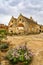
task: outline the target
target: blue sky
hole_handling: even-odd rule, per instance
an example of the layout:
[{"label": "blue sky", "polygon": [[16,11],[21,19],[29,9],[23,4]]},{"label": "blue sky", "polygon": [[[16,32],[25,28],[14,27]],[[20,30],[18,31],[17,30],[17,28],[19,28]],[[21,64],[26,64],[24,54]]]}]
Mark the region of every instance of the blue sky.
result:
[{"label": "blue sky", "polygon": [[21,13],[25,16],[29,18],[31,16],[32,16],[34,20],[38,22],[39,24],[43,24],[43,0],[0,0],[0,23],[8,24],[8,23],[11,18],[11,16],[18,17],[19,14]]}]

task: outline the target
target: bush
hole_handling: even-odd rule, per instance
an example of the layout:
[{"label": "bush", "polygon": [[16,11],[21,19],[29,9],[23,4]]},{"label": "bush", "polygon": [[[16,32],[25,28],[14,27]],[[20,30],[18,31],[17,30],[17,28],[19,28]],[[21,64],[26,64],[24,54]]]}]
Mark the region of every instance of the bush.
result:
[{"label": "bush", "polygon": [[0,33],[3,37],[4,35],[8,35],[8,30],[2,29],[1,28]]},{"label": "bush", "polygon": [[7,53],[6,58],[14,64],[16,64],[20,62],[24,64],[24,65],[28,65],[32,59],[32,57],[33,57],[31,52],[29,51],[28,50],[26,46],[22,46],[20,47],[18,48],[20,49],[14,48],[15,49],[10,49]]},{"label": "bush", "polygon": [[2,51],[8,48],[8,44],[4,42],[1,42],[0,45],[0,50]]}]

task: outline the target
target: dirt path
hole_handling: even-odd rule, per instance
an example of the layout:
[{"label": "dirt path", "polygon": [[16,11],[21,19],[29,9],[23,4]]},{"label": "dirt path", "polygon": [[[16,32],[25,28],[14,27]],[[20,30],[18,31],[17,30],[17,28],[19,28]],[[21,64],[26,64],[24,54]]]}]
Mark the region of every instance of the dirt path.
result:
[{"label": "dirt path", "polygon": [[34,58],[31,64],[32,65],[43,65],[43,33],[35,35],[20,36],[7,36],[7,41],[10,42],[11,47],[13,47],[17,46],[18,47],[20,45],[25,43],[26,41],[27,43],[27,47],[30,48],[34,55]]}]

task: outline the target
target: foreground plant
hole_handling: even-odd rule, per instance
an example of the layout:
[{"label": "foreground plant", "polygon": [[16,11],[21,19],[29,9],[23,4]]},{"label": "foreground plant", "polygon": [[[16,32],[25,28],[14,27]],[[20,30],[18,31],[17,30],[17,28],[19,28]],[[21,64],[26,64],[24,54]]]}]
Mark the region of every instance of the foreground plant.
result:
[{"label": "foreground plant", "polygon": [[23,65],[28,65],[31,61],[33,56],[30,50],[28,50],[28,49],[25,44],[24,46],[20,46],[17,50],[17,48],[11,49],[7,52],[6,58],[10,61],[11,61],[12,64],[23,63]]},{"label": "foreground plant", "polygon": [[6,51],[4,50],[8,49],[9,46],[8,43],[4,42],[0,42],[0,50],[2,51]]}]

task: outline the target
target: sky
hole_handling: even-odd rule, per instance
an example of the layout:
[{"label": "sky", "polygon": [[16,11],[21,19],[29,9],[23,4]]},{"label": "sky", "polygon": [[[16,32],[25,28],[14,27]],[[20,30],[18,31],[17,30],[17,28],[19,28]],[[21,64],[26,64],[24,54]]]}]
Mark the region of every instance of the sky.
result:
[{"label": "sky", "polygon": [[1,23],[8,25],[9,22],[12,16],[17,17],[18,17],[20,13],[25,16],[29,18],[32,16],[35,21],[39,24],[42,24],[43,26],[43,0],[0,0],[0,23],[3,24]]}]

